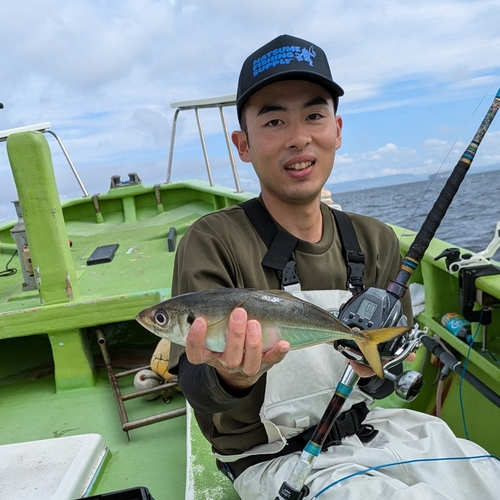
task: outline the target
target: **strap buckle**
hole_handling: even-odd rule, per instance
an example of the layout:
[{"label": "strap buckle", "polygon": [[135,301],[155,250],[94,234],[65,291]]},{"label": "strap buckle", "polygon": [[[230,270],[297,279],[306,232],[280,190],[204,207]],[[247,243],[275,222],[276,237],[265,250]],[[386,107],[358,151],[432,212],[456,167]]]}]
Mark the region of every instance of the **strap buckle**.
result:
[{"label": "strap buckle", "polygon": [[369,424],[362,424],[362,423],[369,411],[364,403],[358,403],[349,410],[339,415],[330,431],[322,449],[325,450],[331,446],[340,445],[343,439],[348,436],[357,435],[360,440],[364,443],[370,442],[378,433],[379,431]]},{"label": "strap buckle", "polygon": [[228,463],[220,461],[219,459],[216,459],[216,465],[219,471],[223,473],[230,481],[234,483],[236,476],[230,467]]},{"label": "strap buckle", "polygon": [[292,251],[292,258],[286,264],[283,270],[278,270],[278,275],[281,282],[281,288],[289,292],[297,291],[301,290],[300,284],[300,280],[297,273],[295,257],[294,253]]},{"label": "strap buckle", "polygon": [[364,280],[363,282],[365,263],[364,265],[365,258],[364,253],[360,251],[359,252],[355,252],[349,249],[346,253],[346,258],[347,272],[348,284],[349,290],[356,294],[357,294],[364,290]]},{"label": "strap buckle", "polygon": [[359,429],[357,433],[356,433],[361,442],[366,443],[372,441],[379,431],[376,429],[370,424],[363,424]]}]

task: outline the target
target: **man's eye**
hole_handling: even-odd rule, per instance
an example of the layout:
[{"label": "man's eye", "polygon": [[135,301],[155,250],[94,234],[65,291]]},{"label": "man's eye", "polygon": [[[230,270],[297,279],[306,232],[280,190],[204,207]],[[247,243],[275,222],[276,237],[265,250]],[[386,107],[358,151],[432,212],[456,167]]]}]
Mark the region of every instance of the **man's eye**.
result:
[{"label": "man's eye", "polygon": [[281,120],[277,119],[273,119],[266,123],[266,126],[270,127],[274,127],[278,126],[281,122]]},{"label": "man's eye", "polygon": [[319,113],[313,113],[309,115],[308,114],[308,119],[312,121],[316,121],[322,118],[323,115]]}]

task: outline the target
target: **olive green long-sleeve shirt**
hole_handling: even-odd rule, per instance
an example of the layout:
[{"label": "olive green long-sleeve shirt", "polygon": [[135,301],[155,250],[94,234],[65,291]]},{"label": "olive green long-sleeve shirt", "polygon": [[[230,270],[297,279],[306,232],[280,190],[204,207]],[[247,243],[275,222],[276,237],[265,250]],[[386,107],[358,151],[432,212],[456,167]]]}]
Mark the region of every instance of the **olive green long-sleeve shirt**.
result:
[{"label": "olive green long-sleeve shirt", "polygon": [[[176,255],[172,289],[172,295],[220,287],[280,289],[280,282],[276,271],[262,267],[261,263],[268,249],[240,206],[235,206],[204,216],[194,223],[180,242]],[[214,369],[207,365],[191,366],[184,357],[180,364],[189,371],[187,387],[183,387],[181,373],[179,378],[183,391],[195,410],[196,417],[202,431],[218,453],[225,454],[240,453],[268,440],[259,417],[259,412],[264,396],[266,376],[262,376],[258,383],[242,397],[235,397],[227,393],[220,384]],[[342,247],[332,213],[326,205],[322,204],[323,226],[323,235],[318,243],[299,241],[294,253],[302,290],[346,289],[347,281],[346,265],[342,253]],[[396,276],[401,260],[397,239],[391,228],[380,221],[362,215],[350,214],[361,248],[365,255],[364,283],[366,287],[375,286],[382,289]],[[172,344],[169,370],[175,373],[185,348]],[[409,293],[402,302],[410,325],[413,320]]]}]

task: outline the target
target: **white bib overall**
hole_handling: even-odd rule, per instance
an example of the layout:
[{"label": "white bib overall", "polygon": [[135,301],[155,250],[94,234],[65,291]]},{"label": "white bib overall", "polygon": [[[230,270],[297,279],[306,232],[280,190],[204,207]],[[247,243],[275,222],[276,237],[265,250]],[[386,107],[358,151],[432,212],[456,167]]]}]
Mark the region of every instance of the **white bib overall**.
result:
[{"label": "white bib overall", "polygon": [[[306,483],[310,489],[309,499],[332,483],[355,473],[360,474],[328,489],[319,496],[321,500],[333,499],[436,500],[470,500],[476,498],[487,500],[499,500],[500,463],[492,459],[417,462],[365,472],[367,468],[422,459],[487,455],[486,451],[472,442],[457,438],[445,423],[436,417],[406,409],[390,409],[374,408],[363,421],[380,431],[370,443],[362,443],[356,435],[345,438],[340,446],[332,446],[318,457]],[[287,439],[318,423],[333,394],[345,366],[344,358],[329,343],[288,352],[284,360],[271,368],[267,374],[265,398],[260,414],[268,435],[269,443],[256,447],[242,455],[220,458],[227,463],[247,455],[277,452],[284,447]],[[251,466],[236,479],[234,487],[243,500],[274,500],[280,487],[290,476],[299,456],[298,452]],[[311,291],[293,293],[297,296],[333,312],[352,295],[346,291]],[[373,400],[356,387],[345,403],[343,411],[347,410],[354,404],[364,400],[368,405]]]}]

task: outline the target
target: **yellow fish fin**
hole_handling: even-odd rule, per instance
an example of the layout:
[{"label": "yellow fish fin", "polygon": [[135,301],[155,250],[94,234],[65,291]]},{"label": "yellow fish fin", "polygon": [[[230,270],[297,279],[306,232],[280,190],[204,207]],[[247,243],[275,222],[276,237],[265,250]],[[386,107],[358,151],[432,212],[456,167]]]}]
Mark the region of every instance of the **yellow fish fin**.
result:
[{"label": "yellow fish fin", "polygon": [[411,330],[411,327],[407,326],[403,326],[399,327],[394,327],[372,330],[365,330],[361,332],[365,338],[361,339],[353,339],[359,348],[366,360],[377,376],[383,379],[384,375],[380,354],[377,348],[378,344],[386,342]]}]

